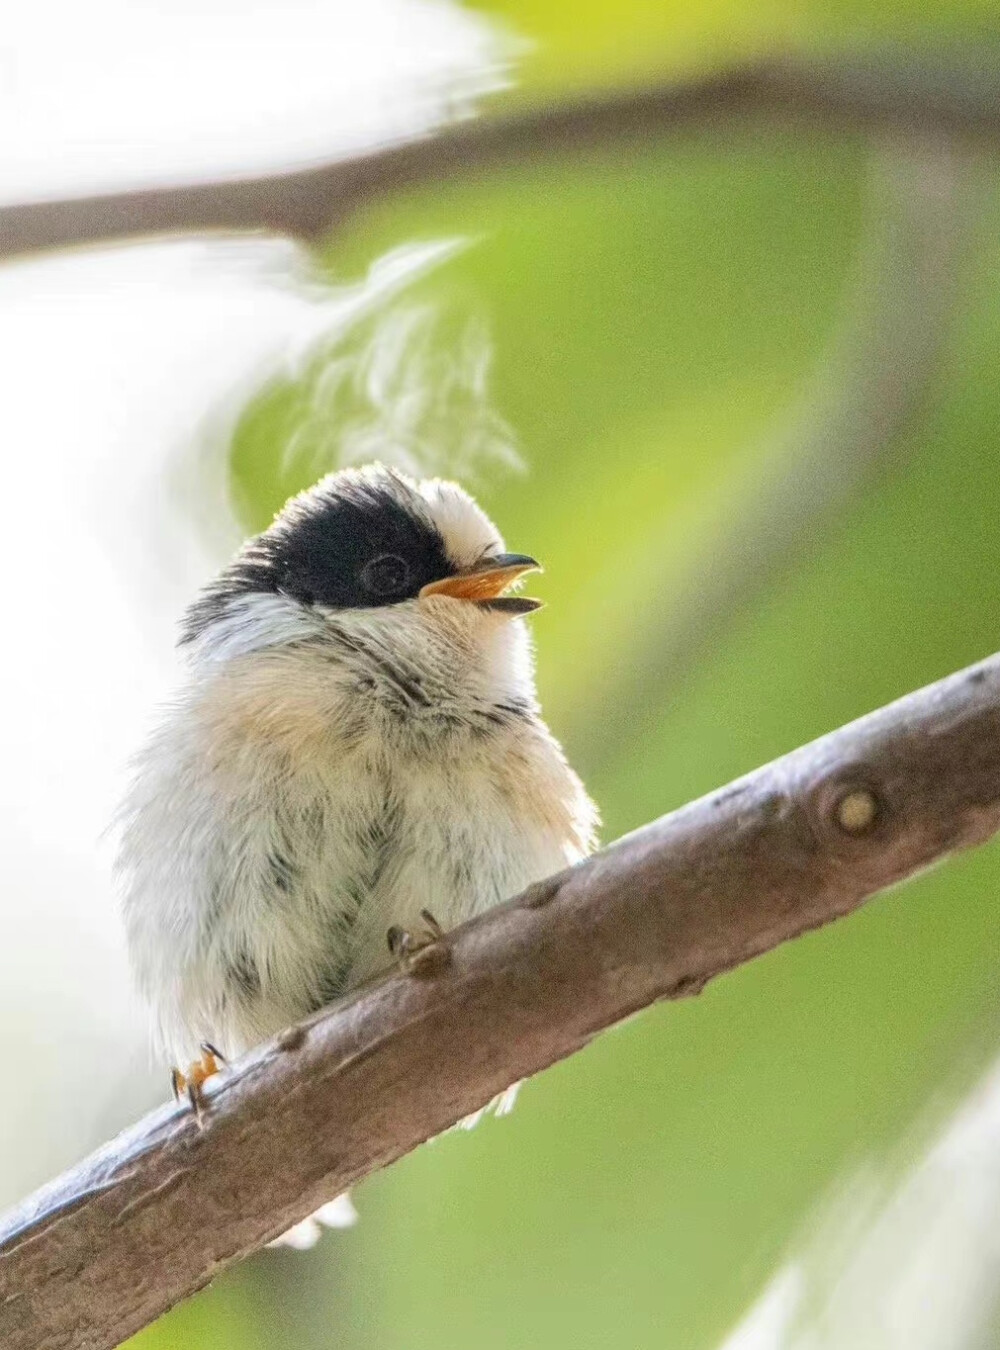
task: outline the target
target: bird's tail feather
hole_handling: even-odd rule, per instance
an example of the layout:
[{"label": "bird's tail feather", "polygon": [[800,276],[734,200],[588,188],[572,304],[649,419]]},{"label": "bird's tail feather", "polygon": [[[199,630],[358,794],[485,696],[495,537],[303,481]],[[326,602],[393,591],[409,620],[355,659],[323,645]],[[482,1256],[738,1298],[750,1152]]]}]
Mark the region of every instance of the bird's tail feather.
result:
[{"label": "bird's tail feather", "polygon": [[314,1246],[322,1234],[324,1227],[341,1229],[353,1226],[358,1216],[348,1191],[321,1207],[312,1215],[296,1224],[268,1245],[272,1247],[288,1247],[298,1250],[308,1250]]}]

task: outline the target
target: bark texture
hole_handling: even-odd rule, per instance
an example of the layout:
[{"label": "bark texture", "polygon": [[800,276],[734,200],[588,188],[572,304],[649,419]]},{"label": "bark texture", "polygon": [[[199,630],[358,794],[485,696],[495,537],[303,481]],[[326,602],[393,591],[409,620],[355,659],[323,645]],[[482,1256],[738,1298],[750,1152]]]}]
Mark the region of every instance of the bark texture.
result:
[{"label": "bark texture", "polygon": [[624,838],[586,862],[461,928],[417,956],[408,972],[396,972],[267,1043],[214,1082],[204,1128],[182,1107],[162,1107],[0,1220],[0,1344],[7,1350],[113,1347],[219,1272],[372,1171],[384,1166],[486,1102],[502,1088],[574,1052],[603,1029],[656,1000],[696,993],[711,977],[858,907],[865,899],[954,850],[982,843],[1000,828],[1000,656],[995,656],[818,740]]}]

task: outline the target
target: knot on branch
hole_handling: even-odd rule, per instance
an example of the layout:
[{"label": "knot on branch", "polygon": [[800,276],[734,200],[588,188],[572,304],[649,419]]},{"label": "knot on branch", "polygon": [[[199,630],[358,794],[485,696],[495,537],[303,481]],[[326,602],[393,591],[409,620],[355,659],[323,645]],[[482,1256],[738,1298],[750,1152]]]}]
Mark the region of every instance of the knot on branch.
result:
[{"label": "knot on branch", "polygon": [[874,837],[882,834],[890,816],[886,792],[874,783],[874,775],[864,766],[852,765],[813,786],[807,796],[807,808],[822,837],[836,847],[849,847],[854,843],[868,842]]}]

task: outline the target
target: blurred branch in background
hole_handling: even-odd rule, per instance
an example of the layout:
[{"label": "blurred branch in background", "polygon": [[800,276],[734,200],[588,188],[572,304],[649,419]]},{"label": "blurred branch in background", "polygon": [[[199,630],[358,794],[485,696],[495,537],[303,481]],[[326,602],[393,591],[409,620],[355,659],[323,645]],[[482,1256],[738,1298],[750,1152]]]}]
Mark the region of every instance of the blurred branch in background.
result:
[{"label": "blurred branch in background", "polygon": [[1000,1062],[996,1062],[951,1118],[921,1147],[918,1159],[888,1181],[884,1170],[868,1164],[837,1188],[745,1318],[723,1344],[720,1350],[849,1350],[868,1345],[874,1327],[879,1350],[957,1350],[961,1347],[993,1347],[1000,1343],[1000,1245],[995,1232],[1000,1195]]},{"label": "blurred branch in background", "polygon": [[652,89],[625,92],[457,124],[437,135],[422,137],[371,154],[297,171],[59,201],[37,202],[0,208],[0,258],[139,235],[215,231],[274,231],[308,241],[320,238],[360,210],[409,187],[532,162],[557,155],[644,141],[673,131],[751,121],[802,125],[837,132],[866,131],[918,136],[933,134],[994,146],[1000,145],[1000,74],[995,63],[972,64],[961,53],[925,62],[887,52],[880,58],[856,56],[837,62],[774,61]]},{"label": "blurred branch in background", "polygon": [[409,967],[369,986],[353,998],[283,1033],[246,1059],[212,1091],[205,1129],[182,1108],[163,1108],[17,1208],[0,1227],[0,1333],[5,1350],[112,1346],[333,1196],[483,1105],[500,1090],[581,1048],[601,1030],[659,999],[697,993],[710,978],[858,907],[866,898],[959,848],[981,844],[1000,828],[1000,656],[995,656],[822,738],[659,821],[416,953]]},{"label": "blurred branch in background", "polygon": [[591,767],[618,753],[643,731],[641,709],[658,710],[671,692],[695,667],[707,648],[765,589],[820,543],[823,535],[900,455],[904,433],[921,410],[949,333],[964,246],[974,220],[974,160],[946,142],[891,141],[879,144],[874,160],[870,226],[846,320],[816,376],[771,447],[751,457],[756,481],[744,481],[735,520],[727,512],[715,530],[710,530],[680,583],[672,575],[648,585],[642,636],[630,662],[615,665],[613,685],[600,691],[601,716],[586,715],[566,736]]}]

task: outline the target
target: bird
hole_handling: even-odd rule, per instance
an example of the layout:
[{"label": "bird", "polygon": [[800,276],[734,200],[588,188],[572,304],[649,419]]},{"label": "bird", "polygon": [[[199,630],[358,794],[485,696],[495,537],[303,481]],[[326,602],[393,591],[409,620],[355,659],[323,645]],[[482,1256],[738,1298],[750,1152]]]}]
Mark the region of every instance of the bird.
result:
[{"label": "bird", "polygon": [[539,566],[530,555],[508,552],[498,529],[469,493],[451,480],[420,480],[378,463],[335,471],[289,501],[266,530],[250,539],[186,609],[178,643],[186,667],[177,691],[136,758],[118,817],[117,871],[129,960],[149,1010],[158,1051],[172,1062],[175,1094],[185,1090],[200,1115],[202,1083],[226,1061],[356,988],[417,946],[580,860],[594,848],[599,812],[540,714],[527,618],[541,603],[511,589]]}]

